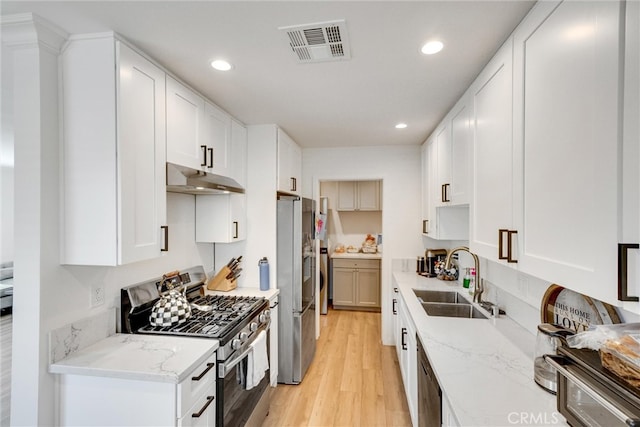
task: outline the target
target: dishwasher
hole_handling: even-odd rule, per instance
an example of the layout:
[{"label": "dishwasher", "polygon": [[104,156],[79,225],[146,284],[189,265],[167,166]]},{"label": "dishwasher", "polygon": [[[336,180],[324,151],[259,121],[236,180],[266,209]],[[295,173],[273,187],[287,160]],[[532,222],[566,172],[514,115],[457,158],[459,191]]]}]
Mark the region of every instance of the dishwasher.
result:
[{"label": "dishwasher", "polygon": [[442,422],[442,393],[432,368],[428,360],[426,353],[419,336],[416,337],[418,356],[417,360],[418,382],[418,425],[421,427],[440,427]]}]

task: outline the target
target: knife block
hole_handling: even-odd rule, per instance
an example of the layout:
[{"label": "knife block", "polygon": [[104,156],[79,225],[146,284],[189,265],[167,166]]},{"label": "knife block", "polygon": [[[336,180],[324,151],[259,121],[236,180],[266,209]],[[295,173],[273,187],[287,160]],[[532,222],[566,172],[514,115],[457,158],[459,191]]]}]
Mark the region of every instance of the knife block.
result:
[{"label": "knife block", "polygon": [[207,286],[207,290],[224,291],[230,291],[236,288],[237,284],[236,279],[232,279],[230,280],[226,278],[232,271],[226,266],[225,266],[212,278],[208,281]]}]

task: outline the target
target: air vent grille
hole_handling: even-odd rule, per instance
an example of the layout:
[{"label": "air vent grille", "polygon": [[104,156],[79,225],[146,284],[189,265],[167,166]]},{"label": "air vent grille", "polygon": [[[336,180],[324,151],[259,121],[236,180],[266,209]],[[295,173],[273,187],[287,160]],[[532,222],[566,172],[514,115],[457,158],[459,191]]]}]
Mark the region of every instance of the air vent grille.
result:
[{"label": "air vent grille", "polygon": [[347,38],[346,24],[344,20],[338,20],[321,23],[309,24],[281,27],[278,29],[285,32],[287,36],[287,41],[298,62],[303,63],[309,63],[350,59],[350,50]]}]

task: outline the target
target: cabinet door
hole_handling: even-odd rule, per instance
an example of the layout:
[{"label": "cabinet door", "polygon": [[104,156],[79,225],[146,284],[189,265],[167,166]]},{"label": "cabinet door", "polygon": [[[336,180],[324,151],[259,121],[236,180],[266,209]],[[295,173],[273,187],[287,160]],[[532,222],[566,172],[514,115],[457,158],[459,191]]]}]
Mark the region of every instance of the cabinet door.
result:
[{"label": "cabinet door", "polygon": [[342,211],[353,211],[357,210],[357,181],[342,181],[338,183],[338,193],[337,210]]},{"label": "cabinet door", "polygon": [[160,69],[128,47],[118,42],[118,151],[119,161],[118,186],[120,194],[120,225],[119,229],[120,245],[119,264],[123,264],[158,257],[164,244],[161,229],[166,223],[166,196],[164,175],[165,163],[165,73]]},{"label": "cabinet door", "polygon": [[333,303],[337,306],[351,306],[355,305],[355,270],[346,268],[333,268]]},{"label": "cabinet door", "polygon": [[[623,145],[622,166],[623,170],[622,197],[622,209],[623,231],[620,243],[635,244],[640,244],[640,170],[638,166],[640,162],[640,122],[640,84],[640,2],[626,2],[625,36],[625,62],[623,134]],[[623,278],[627,278],[627,295],[633,297],[640,296],[640,249],[628,248],[627,252],[627,269],[621,272]],[[624,302],[624,309],[640,312],[640,304],[636,302]]]},{"label": "cabinet door", "polygon": [[473,136],[471,124],[471,108],[465,101],[461,105],[457,105],[452,114],[451,123],[451,141],[450,145],[451,161],[451,172],[450,174],[451,184],[448,190],[451,203],[454,205],[469,204],[469,194],[471,170],[471,162],[470,151],[472,147],[472,142]]},{"label": "cabinet door", "polygon": [[166,88],[167,92],[166,111],[167,128],[166,132],[166,153],[167,161],[176,164],[201,170],[206,170],[207,152],[205,144],[201,140],[201,130],[204,113],[204,101],[199,95],[187,88],[171,77],[167,76]]},{"label": "cabinet door", "polygon": [[621,83],[619,77],[621,71],[620,38],[621,2],[563,2],[557,5],[544,2],[515,32],[514,68],[515,76],[514,142],[518,150],[516,176],[521,177],[522,183],[517,186],[517,227],[522,236],[518,241],[518,263],[521,270],[609,303],[617,303],[616,287],[618,228],[618,156]]},{"label": "cabinet door", "polygon": [[478,255],[491,260],[498,260],[498,229],[511,229],[513,224],[512,203],[513,198],[512,143],[512,40],[510,37],[474,82],[471,94],[473,102],[473,120],[475,140],[474,147],[474,161],[472,218],[470,242],[471,250]]},{"label": "cabinet door", "polygon": [[380,210],[380,181],[359,181],[357,184],[357,210],[368,211],[376,211]]},{"label": "cabinet door", "polygon": [[224,195],[196,195],[196,242],[206,242],[229,243],[246,239],[246,194],[228,194]]},{"label": "cabinet door", "polygon": [[429,192],[429,212],[428,219],[429,219],[426,230],[429,237],[436,238],[438,237],[438,230],[436,206],[437,206],[440,196],[440,191],[436,191],[438,179],[437,174],[437,168],[438,156],[436,140],[434,139],[428,143],[427,150],[428,166]]},{"label": "cabinet door", "polygon": [[445,123],[440,129],[436,131],[436,137],[435,141],[437,154],[437,158],[435,174],[437,178],[435,182],[436,186],[434,190],[436,197],[436,206],[442,206],[451,202],[451,164],[450,127]]},{"label": "cabinet door", "polygon": [[421,232],[427,236],[429,229],[428,231],[430,216],[430,190],[429,186],[430,184],[429,175],[430,171],[429,164],[429,151],[428,147],[429,141],[426,141],[421,148],[421,182],[422,214]]},{"label": "cabinet door", "polygon": [[301,150],[293,140],[282,130],[278,128],[277,155],[277,174],[278,190],[289,193],[299,194],[300,190],[301,166]]},{"label": "cabinet door", "polygon": [[377,269],[358,269],[357,274],[357,298],[356,305],[363,307],[380,308],[380,271]]},{"label": "cabinet door", "polygon": [[247,179],[247,175],[248,135],[247,128],[236,121],[232,119],[231,126],[231,138],[230,177],[236,180],[242,187],[246,187]]},{"label": "cabinet door", "polygon": [[205,170],[209,171],[217,175],[228,176],[230,172],[231,138],[231,119],[229,115],[212,104],[205,102],[204,107],[203,123],[201,129],[201,143],[206,146]]}]

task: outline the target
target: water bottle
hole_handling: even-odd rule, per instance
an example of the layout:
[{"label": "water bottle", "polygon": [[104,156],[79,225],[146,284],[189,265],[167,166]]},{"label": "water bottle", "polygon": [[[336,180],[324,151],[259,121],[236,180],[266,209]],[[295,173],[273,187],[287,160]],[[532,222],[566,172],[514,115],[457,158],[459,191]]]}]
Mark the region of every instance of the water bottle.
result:
[{"label": "water bottle", "polygon": [[260,287],[260,290],[264,291],[269,290],[269,266],[267,258],[263,257],[259,262]]}]

